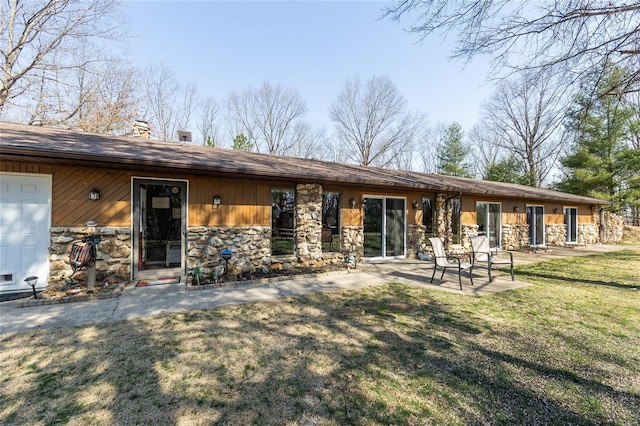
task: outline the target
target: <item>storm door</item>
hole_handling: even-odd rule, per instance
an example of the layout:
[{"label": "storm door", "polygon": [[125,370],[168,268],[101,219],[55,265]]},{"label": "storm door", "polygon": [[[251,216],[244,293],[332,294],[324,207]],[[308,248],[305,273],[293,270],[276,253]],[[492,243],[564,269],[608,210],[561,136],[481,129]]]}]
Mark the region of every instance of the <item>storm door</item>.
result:
[{"label": "storm door", "polygon": [[577,243],[577,208],[567,207],[564,210],[564,214],[566,230],[566,243]]},{"label": "storm door", "polygon": [[406,239],[406,223],[405,198],[365,197],[363,225],[364,229],[364,254],[366,258],[385,257],[401,257],[405,255]]},{"label": "storm door", "polygon": [[543,206],[527,206],[527,223],[529,226],[529,233],[530,243],[531,247],[542,246],[545,244],[544,210]]},{"label": "storm door", "polygon": [[186,230],[187,183],[183,181],[140,179],[133,178],[133,278],[181,274],[184,269],[185,262]]}]

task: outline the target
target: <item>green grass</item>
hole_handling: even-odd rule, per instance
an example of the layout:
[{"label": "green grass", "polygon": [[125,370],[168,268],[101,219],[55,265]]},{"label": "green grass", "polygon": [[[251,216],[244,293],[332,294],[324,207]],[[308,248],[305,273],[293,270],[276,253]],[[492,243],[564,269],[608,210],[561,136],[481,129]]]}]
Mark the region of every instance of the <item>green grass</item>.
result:
[{"label": "green grass", "polygon": [[515,273],[535,286],[479,298],[391,284],[355,291],[335,292],[270,302],[166,315],[111,324],[0,335],[0,424],[328,424],[332,425],[445,424],[581,424],[640,425],[640,251],[626,250],[615,253],[547,262],[519,268]]}]

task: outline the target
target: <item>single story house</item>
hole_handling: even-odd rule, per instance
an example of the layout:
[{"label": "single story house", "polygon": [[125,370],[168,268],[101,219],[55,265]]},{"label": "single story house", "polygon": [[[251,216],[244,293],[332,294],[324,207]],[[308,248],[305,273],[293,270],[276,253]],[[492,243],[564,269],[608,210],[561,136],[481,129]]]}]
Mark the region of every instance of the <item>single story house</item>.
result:
[{"label": "single story house", "polygon": [[24,278],[31,275],[40,276],[39,287],[70,275],[69,254],[71,244],[88,235],[99,235],[98,278],[131,280],[185,273],[194,266],[213,267],[222,263],[221,250],[231,250],[230,271],[236,273],[282,267],[286,263],[316,265],[343,261],[352,254],[360,260],[411,257],[424,250],[426,237],[438,235],[455,248],[469,247],[469,236],[481,234],[489,236],[492,246],[513,249],[553,245],[594,244],[611,238],[601,209],[608,201],[519,185],[253,153],[151,140],[143,137],[123,137],[0,122],[0,292],[25,290]]}]

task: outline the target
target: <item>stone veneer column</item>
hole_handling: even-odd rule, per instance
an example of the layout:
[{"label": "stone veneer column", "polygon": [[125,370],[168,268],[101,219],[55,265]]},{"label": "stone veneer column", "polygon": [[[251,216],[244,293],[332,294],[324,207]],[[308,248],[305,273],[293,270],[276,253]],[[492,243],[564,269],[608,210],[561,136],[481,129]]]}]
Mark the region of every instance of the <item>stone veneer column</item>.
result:
[{"label": "stone veneer column", "polygon": [[447,216],[446,205],[446,194],[440,194],[436,194],[435,203],[435,225],[436,235],[441,238],[445,238],[448,234],[447,229],[447,224],[446,220]]},{"label": "stone veneer column", "polygon": [[322,245],[321,241],[322,225],[322,186],[319,184],[298,184],[296,188],[296,221],[295,226],[296,256],[299,262],[305,263],[311,261],[316,261],[322,259]]}]

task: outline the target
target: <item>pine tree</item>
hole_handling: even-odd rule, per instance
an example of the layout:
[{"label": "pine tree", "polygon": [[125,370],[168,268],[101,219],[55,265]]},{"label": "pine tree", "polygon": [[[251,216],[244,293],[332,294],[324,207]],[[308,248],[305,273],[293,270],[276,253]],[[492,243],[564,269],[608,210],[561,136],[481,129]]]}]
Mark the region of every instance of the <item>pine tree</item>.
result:
[{"label": "pine tree", "polygon": [[247,137],[242,133],[240,133],[234,138],[233,143],[233,149],[236,150],[250,152],[252,148],[252,143],[248,141]]},{"label": "pine tree", "polygon": [[617,87],[626,74],[624,69],[611,68],[606,71],[605,77],[597,82],[595,97],[588,88],[584,90],[576,97],[574,112],[570,113],[569,128],[574,134],[574,142],[570,153],[561,159],[561,163],[565,170],[566,176],[556,187],[562,191],[614,201],[614,210],[619,211],[640,206],[640,181],[636,175],[640,169],[640,151],[631,145],[632,131],[638,124],[634,116],[637,112],[638,106],[624,101],[623,95],[612,92],[611,88]]},{"label": "pine tree", "polygon": [[473,173],[471,172],[472,168],[470,164],[466,162],[466,157],[469,150],[463,141],[464,134],[461,125],[456,122],[452,122],[445,130],[443,139],[437,150],[438,158],[438,170],[440,174],[461,177],[472,177]]}]

